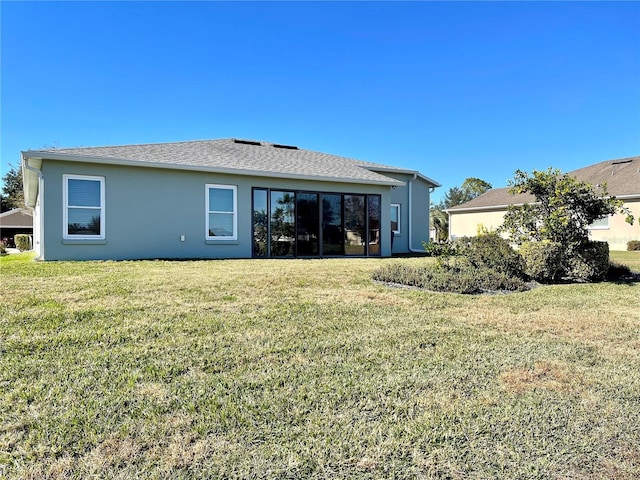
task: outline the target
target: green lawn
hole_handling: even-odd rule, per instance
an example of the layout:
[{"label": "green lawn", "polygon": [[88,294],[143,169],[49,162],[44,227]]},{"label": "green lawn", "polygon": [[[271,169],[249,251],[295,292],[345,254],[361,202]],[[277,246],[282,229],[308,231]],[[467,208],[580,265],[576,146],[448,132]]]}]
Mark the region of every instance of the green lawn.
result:
[{"label": "green lawn", "polygon": [[[32,262],[28,254],[0,257],[0,478],[468,478],[640,479],[640,283],[549,286],[511,295],[467,296],[388,287],[371,282],[371,272],[386,262],[421,262],[425,259],[264,260],[173,262]],[[640,272],[640,252],[619,252],[612,257]]]}]

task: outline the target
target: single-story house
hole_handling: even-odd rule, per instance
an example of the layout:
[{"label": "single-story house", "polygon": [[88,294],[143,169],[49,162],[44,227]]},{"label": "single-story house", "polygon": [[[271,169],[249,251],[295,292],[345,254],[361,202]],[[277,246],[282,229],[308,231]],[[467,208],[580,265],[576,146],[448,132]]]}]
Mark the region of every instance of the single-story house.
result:
[{"label": "single-story house", "polygon": [[11,247],[15,247],[14,235],[23,234],[33,235],[33,215],[28,209],[13,209],[6,212],[0,213],[0,240]]},{"label": "single-story house", "polygon": [[237,139],[222,139],[155,144],[76,148],[61,148],[22,152],[22,168],[25,202],[34,209],[34,247],[40,260],[60,260],[172,258],[234,258],[366,256],[384,256],[423,250],[421,242],[429,240],[429,215],[430,193],[440,184],[417,171],[341,157],[281,144]]},{"label": "single-story house", "polygon": [[[635,217],[634,225],[628,225],[623,214],[617,214],[595,222],[590,228],[592,240],[607,241],[611,250],[626,250],[627,242],[631,240],[640,240],[640,160],[640,156],[605,161],[567,173],[579,181],[588,182],[596,187],[606,184],[608,194],[622,200]],[[466,236],[476,236],[480,228],[494,229],[502,225],[503,219],[509,205],[518,205],[535,202],[535,198],[529,194],[511,195],[506,187],[492,189],[466,203],[448,209],[449,219],[449,237],[453,239]]]}]

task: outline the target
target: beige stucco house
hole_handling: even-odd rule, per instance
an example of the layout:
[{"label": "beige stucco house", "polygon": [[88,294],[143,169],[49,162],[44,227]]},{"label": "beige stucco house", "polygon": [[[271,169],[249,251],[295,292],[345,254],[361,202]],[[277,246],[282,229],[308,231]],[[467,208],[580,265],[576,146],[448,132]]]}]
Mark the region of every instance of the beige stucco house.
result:
[{"label": "beige stucco house", "polygon": [[[588,182],[595,186],[606,184],[608,193],[623,201],[625,205],[632,213],[636,220],[632,226],[627,223],[624,215],[618,214],[601,220],[591,226],[591,239],[601,241],[607,241],[611,250],[626,250],[629,240],[640,240],[640,156],[605,161],[567,173],[580,181]],[[493,189],[466,203],[448,209],[449,217],[449,238],[453,239],[466,236],[476,236],[481,229],[495,229],[501,225],[508,206],[529,203],[535,201],[533,195],[510,195],[507,187]]]}]

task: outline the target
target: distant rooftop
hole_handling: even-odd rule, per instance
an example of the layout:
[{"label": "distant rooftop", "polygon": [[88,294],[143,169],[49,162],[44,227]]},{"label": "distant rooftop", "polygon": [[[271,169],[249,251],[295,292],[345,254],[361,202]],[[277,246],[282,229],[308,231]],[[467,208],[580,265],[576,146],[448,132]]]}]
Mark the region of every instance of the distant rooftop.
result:
[{"label": "distant rooftop", "polygon": [[[640,156],[609,160],[566,173],[580,181],[592,184],[596,189],[606,184],[608,194],[618,197],[631,196],[640,196]],[[508,193],[509,187],[503,187],[490,190],[470,201],[450,208],[449,211],[459,211],[505,207],[510,204],[521,204],[535,202],[535,197],[529,194],[513,195]]]}]

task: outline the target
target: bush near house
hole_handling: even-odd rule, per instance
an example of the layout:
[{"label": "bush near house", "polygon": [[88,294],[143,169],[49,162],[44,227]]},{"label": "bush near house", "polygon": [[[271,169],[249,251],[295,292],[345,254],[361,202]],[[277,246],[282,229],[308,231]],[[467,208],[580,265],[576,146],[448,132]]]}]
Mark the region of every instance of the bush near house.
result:
[{"label": "bush near house", "polygon": [[29,235],[25,234],[16,234],[14,237],[15,244],[17,248],[21,251],[26,251],[30,249],[30,239]]},{"label": "bush near house", "polygon": [[541,283],[553,283],[557,281],[561,278],[562,270],[561,266],[562,252],[562,245],[556,242],[546,241],[540,241],[538,242],[526,242],[522,244],[519,251],[525,263],[525,273],[530,277]]},{"label": "bush near house", "polygon": [[597,282],[605,279],[609,268],[609,250],[608,243],[599,241],[590,241],[574,251],[572,255],[567,256],[564,263],[566,270],[566,276],[570,281],[585,282]]},{"label": "bush near house", "polygon": [[509,241],[501,237],[495,231],[473,237],[461,239],[462,253],[469,261],[471,265],[477,268],[489,268],[515,278],[525,279],[525,264],[520,254],[512,248]]},{"label": "bush near house", "polygon": [[640,240],[632,240],[627,243],[627,250],[630,251],[640,251]]},{"label": "bush near house", "polygon": [[460,254],[459,248],[457,243],[449,241],[442,241],[440,242],[422,242],[426,255],[430,257],[455,256]]}]

